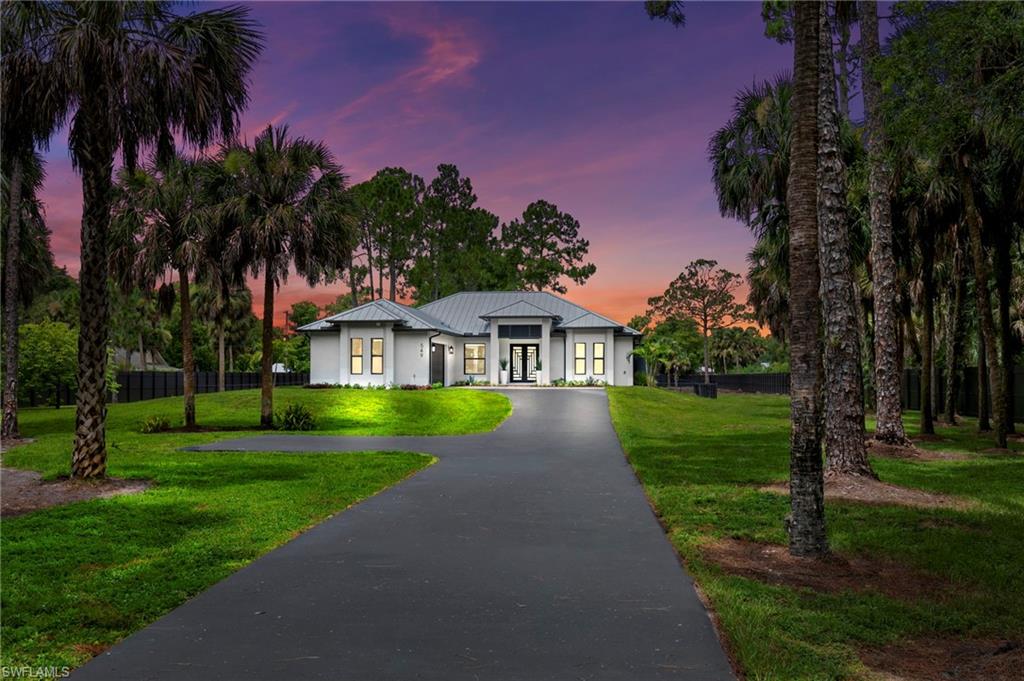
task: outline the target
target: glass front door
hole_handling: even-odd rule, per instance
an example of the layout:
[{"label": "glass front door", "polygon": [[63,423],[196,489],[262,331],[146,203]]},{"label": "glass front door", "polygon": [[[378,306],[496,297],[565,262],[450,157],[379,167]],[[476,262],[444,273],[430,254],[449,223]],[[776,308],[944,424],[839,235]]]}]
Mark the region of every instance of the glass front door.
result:
[{"label": "glass front door", "polygon": [[514,344],[510,346],[510,358],[511,382],[536,382],[536,374],[537,354],[538,346],[534,345],[526,345]]}]

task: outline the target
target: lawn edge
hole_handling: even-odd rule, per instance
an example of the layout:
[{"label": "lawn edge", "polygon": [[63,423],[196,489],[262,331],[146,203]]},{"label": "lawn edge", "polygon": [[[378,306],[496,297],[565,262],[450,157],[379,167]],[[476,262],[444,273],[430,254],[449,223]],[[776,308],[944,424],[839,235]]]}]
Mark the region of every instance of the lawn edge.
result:
[{"label": "lawn edge", "polygon": [[720,619],[711,602],[695,575],[688,567],[687,560],[680,552],[671,538],[672,529],[659,512],[637,472],[628,452],[622,442],[611,408],[611,393],[607,388],[615,386],[605,386],[610,420],[621,452],[641,490],[652,515],[662,530],[666,540],[684,573],[689,579],[698,598],[702,605],[715,633],[717,639],[723,650],[737,681],[747,681],[747,676],[737,657],[735,647],[725,631]]}]

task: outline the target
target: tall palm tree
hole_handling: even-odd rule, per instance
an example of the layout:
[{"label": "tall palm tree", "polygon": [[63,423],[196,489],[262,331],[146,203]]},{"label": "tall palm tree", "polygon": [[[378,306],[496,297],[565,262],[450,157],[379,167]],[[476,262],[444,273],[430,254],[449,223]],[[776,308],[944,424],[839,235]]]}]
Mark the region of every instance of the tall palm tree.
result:
[{"label": "tall palm tree", "polygon": [[234,187],[226,203],[226,210],[240,227],[230,239],[229,254],[235,263],[247,263],[252,275],[264,277],[261,378],[261,426],[273,426],[272,384],[274,293],[280,283],[286,280],[291,265],[312,285],[321,281],[332,281],[348,264],[354,239],[353,211],[346,193],[346,179],[331,153],[323,143],[289,135],[288,126],[268,127],[254,139],[252,147],[236,147],[225,150],[221,161],[234,178]]},{"label": "tall palm tree", "polygon": [[172,156],[165,162],[132,172],[124,170],[119,184],[127,199],[114,214],[117,221],[137,221],[139,239],[135,271],[142,289],[151,290],[158,279],[165,279],[172,274],[177,276],[181,316],[181,335],[184,388],[184,424],[190,428],[196,425],[195,402],[195,364],[193,346],[193,320],[191,282],[200,269],[206,249],[209,207],[206,203],[196,162]]},{"label": "tall palm tree", "polygon": [[818,132],[817,113],[819,66],[819,17],[817,3],[802,2],[794,4],[794,82],[787,201],[790,240],[790,309],[791,431],[790,486],[791,513],[788,520],[789,550],[792,555],[814,557],[828,554],[824,510],[823,468],[820,429],[822,364],[821,359],[818,244],[816,185],[817,141]]},{"label": "tall palm tree", "polygon": [[46,104],[37,114],[51,133],[72,115],[69,139],[72,160],[82,176],[83,200],[79,354],[75,442],[71,470],[74,477],[100,477],[106,471],[105,410],[107,345],[110,310],[107,287],[107,245],[112,194],[112,173],[116,150],[121,148],[126,166],[134,169],[140,145],[154,144],[165,158],[175,136],[188,143],[206,147],[218,135],[231,136],[248,97],[246,78],[261,49],[261,37],[245,8],[232,6],[178,16],[173,2],[81,2],[4,3],[3,20],[14,39],[8,42],[26,64],[34,58],[48,67],[44,78],[36,68],[16,68],[14,78],[25,91],[40,91]]},{"label": "tall palm tree", "polygon": [[859,13],[862,58],[864,63],[862,84],[869,156],[869,197],[871,221],[871,266],[873,281],[874,315],[874,387],[876,398],[876,440],[905,447],[911,445],[903,426],[900,396],[901,375],[898,336],[898,282],[894,246],[891,200],[893,175],[888,156],[888,140],[882,118],[882,86],[872,70],[872,64],[880,56],[877,7],[874,1],[861,2]]},{"label": "tall palm tree", "polygon": [[860,347],[861,332],[858,315],[858,293],[851,260],[851,238],[846,202],[847,189],[846,168],[842,157],[840,139],[840,119],[837,105],[832,42],[826,3],[821,2],[819,14],[819,48],[817,192],[819,266],[821,270],[821,299],[823,311],[825,386],[825,446],[828,475],[859,475],[876,477],[868,460],[865,441],[864,400]]},{"label": "tall palm tree", "polygon": [[3,174],[0,195],[1,214],[4,221],[3,237],[4,289],[3,313],[4,359],[2,440],[19,439],[18,412],[19,321],[21,309],[50,274],[53,264],[52,254],[49,249],[49,232],[44,222],[42,205],[37,196],[44,179],[43,159],[35,152],[21,157],[19,150],[5,150],[2,158]]}]

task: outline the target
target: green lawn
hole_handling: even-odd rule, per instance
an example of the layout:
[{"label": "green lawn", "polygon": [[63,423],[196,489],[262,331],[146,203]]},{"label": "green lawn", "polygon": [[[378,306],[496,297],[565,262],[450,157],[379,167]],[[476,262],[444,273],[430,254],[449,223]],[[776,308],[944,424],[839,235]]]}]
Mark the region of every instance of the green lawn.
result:
[{"label": "green lawn", "polygon": [[[701,558],[700,545],[725,536],[784,545],[783,517],[788,513],[788,498],[757,490],[763,484],[788,478],[788,401],[786,397],[722,394],[716,401],[650,388],[609,388],[611,413],[622,444],[687,566],[710,600],[741,667],[751,679],[854,679],[865,672],[854,651],[859,647],[921,636],[1020,638],[1024,633],[1024,572],[1020,571],[1024,547],[1024,457],[976,455],[965,461],[918,461],[874,459],[875,468],[883,481],[976,500],[978,504],[970,511],[931,510],[832,502],[826,506],[829,534],[834,550],[844,554],[888,557],[948,580],[956,585],[955,593],[942,601],[903,602],[873,593],[822,594],[728,575]],[[927,447],[976,452],[993,446],[990,437],[979,437],[970,425],[938,429],[945,441],[925,443]],[[916,433],[916,414],[907,415],[908,431]],[[1024,450],[1019,440],[1012,447]]]},{"label": "green lawn", "polygon": [[[491,391],[451,389],[415,391],[340,389],[309,389],[298,387],[275,388],[274,408],[277,413],[291,403],[301,403],[307,406],[317,418],[317,433],[339,435],[446,435],[485,432],[496,428],[511,412],[511,404],[505,396]],[[241,429],[259,426],[260,390],[240,390],[198,395],[196,411],[198,426],[230,429]],[[150,415],[167,416],[174,427],[183,425],[183,402],[181,396],[133,403],[109,405],[108,431],[138,431],[139,425]],[[74,432],[74,406],[58,409],[41,407],[20,410],[22,431],[30,438],[42,433]]]},{"label": "green lawn", "polygon": [[[140,434],[138,426],[147,416],[159,413],[181,424],[181,397],[110,406],[108,424],[109,474],[116,477],[149,479],[155,486],[142,494],[81,502],[2,520],[2,665],[77,666],[98,651],[137,630],[301,531],[429,465],[432,457],[408,452],[318,454],[181,452],[179,448],[240,435],[236,432]],[[501,394],[467,390],[403,391],[313,390],[282,388],[274,391],[277,408],[292,400],[305,403],[318,416],[319,433],[353,434],[449,434],[492,430],[510,413],[510,402]],[[34,442],[4,452],[4,465],[40,471],[49,478],[68,473],[75,409],[30,408],[21,412],[21,429]],[[250,427],[258,422],[258,390],[199,395],[197,410],[201,425],[229,428]]]}]

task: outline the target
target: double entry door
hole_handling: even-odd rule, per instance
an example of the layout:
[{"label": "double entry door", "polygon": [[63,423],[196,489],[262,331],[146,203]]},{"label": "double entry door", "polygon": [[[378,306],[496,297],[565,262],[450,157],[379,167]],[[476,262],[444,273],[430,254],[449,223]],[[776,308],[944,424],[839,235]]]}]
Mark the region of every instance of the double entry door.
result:
[{"label": "double entry door", "polygon": [[537,368],[538,346],[525,344],[512,344],[510,347],[510,381],[514,383],[521,382],[536,382]]}]

